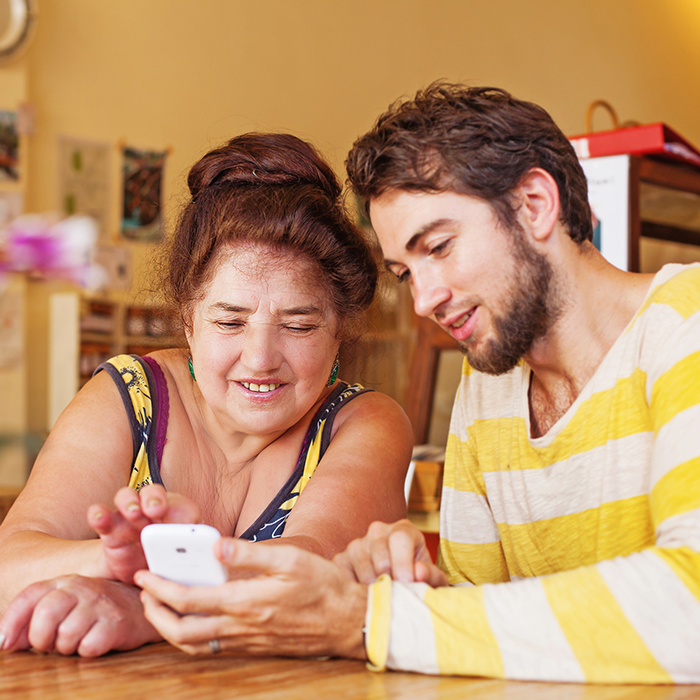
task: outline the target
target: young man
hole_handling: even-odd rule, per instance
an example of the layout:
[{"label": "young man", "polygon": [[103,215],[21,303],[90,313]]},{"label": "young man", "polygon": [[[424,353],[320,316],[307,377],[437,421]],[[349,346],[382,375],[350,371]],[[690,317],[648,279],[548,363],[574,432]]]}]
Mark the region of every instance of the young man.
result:
[{"label": "young man", "polygon": [[[378,668],[542,680],[643,683],[700,683],[700,430],[700,267],[668,266],[655,276],[625,273],[609,265],[594,248],[585,178],[569,142],[544,110],[499,90],[437,84],[381,116],[372,131],[356,142],[347,161],[350,182],[365,202],[389,269],[412,288],[417,314],[432,318],[457,340],[467,356],[452,416],[441,513],[440,564],[447,577],[429,563],[421,534],[406,521],[391,525],[376,524],[331,565],[301,553],[222,542],[222,556],[231,568],[252,568],[264,574],[265,585],[234,581],[236,605],[205,604],[203,595],[183,599],[176,589],[143,576],[144,587],[178,610],[226,613],[228,625],[201,627],[201,637],[182,634],[186,624],[145,594],[147,616],[164,634],[192,652],[203,649],[205,636],[222,636],[221,647],[240,648],[254,637],[258,650],[276,653],[332,653],[367,657]],[[278,642],[281,623],[296,631],[294,644]],[[338,569],[346,570],[355,582],[343,580]],[[364,647],[359,633],[365,621]]]}]

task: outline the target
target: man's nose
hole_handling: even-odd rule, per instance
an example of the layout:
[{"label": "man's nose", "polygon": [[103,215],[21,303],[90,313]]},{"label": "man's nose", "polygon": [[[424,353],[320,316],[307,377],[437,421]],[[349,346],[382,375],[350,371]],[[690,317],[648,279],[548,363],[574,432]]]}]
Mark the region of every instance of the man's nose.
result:
[{"label": "man's nose", "polygon": [[434,316],[438,308],[450,298],[450,293],[449,288],[442,284],[440,280],[427,275],[421,276],[413,275],[411,289],[414,301],[414,309],[416,314],[423,317],[429,317]]}]

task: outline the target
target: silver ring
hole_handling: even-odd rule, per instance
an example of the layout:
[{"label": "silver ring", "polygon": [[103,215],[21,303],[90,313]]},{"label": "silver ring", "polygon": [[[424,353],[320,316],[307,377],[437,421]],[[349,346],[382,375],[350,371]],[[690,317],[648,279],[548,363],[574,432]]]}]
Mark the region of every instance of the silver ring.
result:
[{"label": "silver ring", "polygon": [[208,642],[208,643],[210,650],[213,654],[217,654],[221,652],[221,648],[220,643],[218,639],[213,639]]}]

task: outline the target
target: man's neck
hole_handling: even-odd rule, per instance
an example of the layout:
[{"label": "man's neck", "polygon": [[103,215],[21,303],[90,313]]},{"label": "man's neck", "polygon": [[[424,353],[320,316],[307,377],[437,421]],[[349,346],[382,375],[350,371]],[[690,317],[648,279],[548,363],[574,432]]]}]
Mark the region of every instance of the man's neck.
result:
[{"label": "man's neck", "polygon": [[640,307],[648,291],[653,275],[641,275],[623,272],[609,264],[592,247],[566,259],[569,264],[559,267],[555,287],[560,295],[561,313],[547,335],[535,343],[524,359],[532,371],[529,396],[531,431],[533,437],[544,435],[571,406]]}]

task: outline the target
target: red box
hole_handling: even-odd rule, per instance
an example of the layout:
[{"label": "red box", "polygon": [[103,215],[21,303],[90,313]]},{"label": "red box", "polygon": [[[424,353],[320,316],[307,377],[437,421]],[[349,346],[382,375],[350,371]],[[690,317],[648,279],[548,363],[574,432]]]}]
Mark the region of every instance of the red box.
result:
[{"label": "red box", "polygon": [[569,137],[579,158],[587,158],[627,154],[636,155],[655,155],[666,159],[688,163],[700,167],[700,152],[686,140],[664,123],[655,123],[645,125],[598,132]]}]

